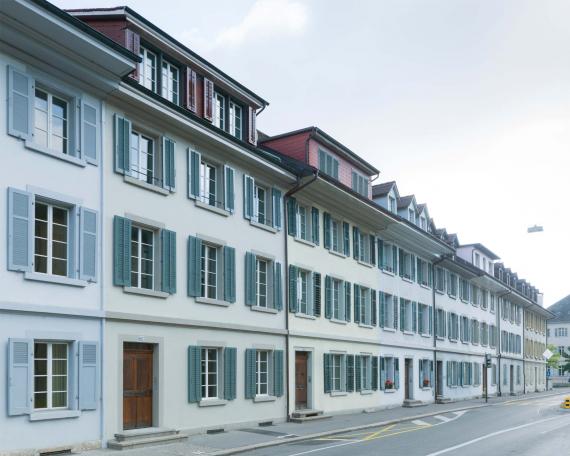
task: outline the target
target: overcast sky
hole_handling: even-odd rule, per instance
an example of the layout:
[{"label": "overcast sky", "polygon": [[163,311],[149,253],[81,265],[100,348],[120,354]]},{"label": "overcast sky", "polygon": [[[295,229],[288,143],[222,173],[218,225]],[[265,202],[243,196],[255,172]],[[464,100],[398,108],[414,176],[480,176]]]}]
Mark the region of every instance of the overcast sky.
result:
[{"label": "overcast sky", "polygon": [[[544,292],[546,307],[570,293],[570,151],[570,1],[564,0],[344,0],[219,0],[182,2],[173,0],[55,0],[60,8],[112,6],[125,3],[270,102],[258,121],[258,128],[271,135],[315,124],[382,170],[377,183],[396,179],[401,195],[414,193],[419,203],[425,202],[437,226],[458,234],[461,243],[481,242],[500,256],[513,270]],[[526,228],[537,223],[544,226],[544,233],[527,234]]]}]

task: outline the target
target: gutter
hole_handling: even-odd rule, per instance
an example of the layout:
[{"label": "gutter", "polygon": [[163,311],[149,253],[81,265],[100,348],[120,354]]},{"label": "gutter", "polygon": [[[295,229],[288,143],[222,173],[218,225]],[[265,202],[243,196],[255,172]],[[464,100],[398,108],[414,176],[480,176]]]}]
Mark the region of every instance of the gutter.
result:
[{"label": "gutter", "polygon": [[285,254],[285,300],[284,305],[286,338],[285,342],[286,364],[286,416],[289,420],[290,400],[291,396],[290,391],[290,359],[291,357],[289,353],[290,345],[289,322],[290,317],[289,312],[289,274],[288,243],[288,225],[289,225],[287,204],[290,197],[315,182],[319,176],[319,171],[315,170],[312,178],[308,181],[302,184],[299,178],[297,180],[297,184],[285,193],[283,201],[284,209],[284,221],[283,225]]}]

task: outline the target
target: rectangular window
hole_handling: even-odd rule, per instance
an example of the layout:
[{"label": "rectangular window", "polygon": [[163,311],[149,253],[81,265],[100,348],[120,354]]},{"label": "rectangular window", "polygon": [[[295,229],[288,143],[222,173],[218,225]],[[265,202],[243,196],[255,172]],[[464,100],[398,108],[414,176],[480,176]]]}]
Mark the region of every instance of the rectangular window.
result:
[{"label": "rectangular window", "polygon": [[370,289],[362,287],[359,287],[360,299],[359,298],[360,304],[360,319],[363,324],[371,325],[371,300]]},{"label": "rectangular window", "polygon": [[479,344],[480,334],[480,330],[479,323],[477,320],[473,319],[471,323],[471,342],[474,344]]},{"label": "rectangular window", "polygon": [[213,299],[217,299],[219,294],[218,291],[218,258],[219,248],[203,242],[201,252],[201,297]]},{"label": "rectangular window", "polygon": [[368,182],[369,184],[368,178],[363,176],[353,170],[352,175],[352,189],[363,196],[368,197],[369,196],[368,187]]},{"label": "rectangular window", "polygon": [[131,227],[131,286],[137,288],[154,289],[154,232],[150,230],[135,226]]},{"label": "rectangular window", "polygon": [[392,356],[383,358],[385,367],[385,378],[383,388],[388,389],[394,389],[397,387],[395,382],[396,378],[395,360]]},{"label": "rectangular window", "polygon": [[310,221],[310,214],[311,212],[309,207],[299,205],[297,212],[297,236],[301,239],[308,241],[312,241],[312,235]]},{"label": "rectangular window", "polygon": [[56,409],[68,408],[68,344],[59,342],[48,343],[46,342],[34,342],[34,389],[33,408],[37,410]]},{"label": "rectangular window", "polygon": [[429,286],[429,266],[427,262],[423,260],[418,258],[417,261],[418,271],[417,269],[418,279],[418,283],[425,286]]},{"label": "rectangular window", "polygon": [[35,91],[34,116],[34,142],[50,150],[66,154],[68,153],[69,117],[69,109],[68,102],[42,89],[36,88]]},{"label": "rectangular window", "polygon": [[309,272],[304,270],[298,269],[297,285],[298,289],[297,290],[298,308],[300,313],[307,315],[313,313],[309,311]]},{"label": "rectangular window", "polygon": [[397,271],[397,251],[396,247],[392,244],[383,241],[382,258],[379,260],[381,261],[382,269],[391,272],[395,274]]},{"label": "rectangular window", "polygon": [[344,379],[343,370],[343,366],[344,362],[343,361],[344,355],[338,354],[334,354],[331,356],[332,372],[332,392],[340,392],[344,390],[343,383],[343,377]]},{"label": "rectangular window", "polygon": [[339,176],[339,161],[334,157],[330,154],[319,148],[319,159],[318,166],[319,170],[338,180]]},{"label": "rectangular window", "polygon": [[214,94],[213,101],[214,108],[213,113],[213,124],[220,129],[225,130],[225,97],[219,93],[215,92]]},{"label": "rectangular window", "polygon": [[178,104],[179,102],[179,71],[177,67],[173,65],[166,61],[162,61],[162,96],[173,103]]},{"label": "rectangular window", "polygon": [[130,145],[130,172],[135,178],[147,183],[151,184],[162,185],[155,177],[155,141],[149,137],[135,131],[132,131]]},{"label": "rectangular window", "polygon": [[367,355],[361,355],[361,377],[360,375],[361,381],[361,391],[370,391],[372,388],[371,380],[372,380],[371,376],[372,364],[371,356]]},{"label": "rectangular window", "polygon": [[435,284],[436,290],[443,293],[445,290],[445,271],[443,268],[439,267],[435,267]]},{"label": "rectangular window", "polygon": [[202,160],[200,163],[200,178],[199,176],[200,183],[199,188],[201,201],[211,206],[218,207],[222,206],[219,196],[221,193],[219,187],[222,181],[219,168],[212,164]]},{"label": "rectangular window", "polygon": [[140,50],[140,56],[142,61],[139,65],[139,81],[143,86],[152,91],[156,93],[156,84],[157,76],[156,78],[157,68],[157,59],[156,55],[145,48],[141,47]]},{"label": "rectangular window", "polygon": [[408,212],[408,218],[411,223],[415,224],[416,222],[416,214],[414,210],[413,209],[409,209]]},{"label": "rectangular window", "polygon": [[409,332],[413,331],[412,316],[413,315],[412,308],[412,302],[409,300],[401,298],[400,301],[402,305],[403,302],[403,308],[401,304],[402,311],[400,317],[402,321],[404,330]]},{"label": "rectangular window", "polygon": [[256,350],[256,393],[258,396],[269,395],[269,351],[263,350]]},{"label": "rectangular window", "polygon": [[271,216],[272,212],[272,204],[271,191],[267,188],[256,183],[254,190],[254,220],[261,224],[268,225],[272,225],[273,221]]},{"label": "rectangular window", "polygon": [[336,279],[332,279],[332,301],[333,315],[333,319],[340,320],[345,320],[345,309],[343,295],[344,286],[344,282],[340,280]]},{"label": "rectangular window", "polygon": [[475,253],[475,266],[480,267],[480,257],[479,253]]},{"label": "rectangular window", "polygon": [[462,316],[461,319],[461,341],[466,343],[469,342],[470,338],[470,329],[469,320],[467,316]]},{"label": "rectangular window", "polygon": [[459,295],[457,293],[458,291],[458,284],[457,275],[448,271],[448,293],[450,297],[455,298]]},{"label": "rectangular window", "polygon": [[230,118],[229,120],[230,134],[238,139],[242,139],[242,107],[231,100],[229,104],[230,110]]},{"label": "rectangular window", "polygon": [[420,228],[425,231],[427,230],[426,220],[424,216],[420,217]]},{"label": "rectangular window", "polygon": [[384,326],[385,327],[397,329],[395,326],[395,320],[394,313],[397,312],[397,303],[395,297],[392,295],[384,293],[384,297],[385,301]]},{"label": "rectangular window", "polygon": [[410,253],[400,250],[402,254],[400,260],[400,271],[402,276],[408,279],[412,279],[412,274],[414,268],[415,270],[415,266],[413,263],[413,257]]},{"label": "rectangular window", "polygon": [[396,197],[390,196],[388,198],[388,205],[389,211],[391,211],[393,213],[397,213]]},{"label": "rectangular window", "polygon": [[331,218],[331,246],[332,250],[338,253],[343,253],[344,246],[343,243],[342,222],[336,219]]},{"label": "rectangular window", "polygon": [[420,387],[427,388],[432,387],[431,382],[430,360],[426,359],[422,359],[424,360],[419,360],[420,362],[420,369],[422,382],[420,386]]},{"label": "rectangular window", "polygon": [[256,274],[257,296],[257,306],[262,307],[268,307],[268,273],[268,264],[267,260],[256,258]]},{"label": "rectangular window", "polygon": [[203,348],[201,355],[201,377],[202,399],[213,399],[218,398],[218,375],[219,371],[218,354],[218,349],[214,348]]},{"label": "rectangular window", "polygon": [[466,302],[469,302],[470,289],[470,285],[468,281],[462,278],[460,278],[460,283],[461,299]]},{"label": "rectangular window", "polygon": [[436,316],[436,333],[437,337],[444,338],[446,329],[445,327],[446,323],[446,315],[444,310],[442,309],[437,309]]},{"label": "rectangular window", "polygon": [[34,260],[34,271],[41,273],[62,276],[68,276],[69,223],[69,213],[68,209],[49,204],[36,201],[35,206]]}]

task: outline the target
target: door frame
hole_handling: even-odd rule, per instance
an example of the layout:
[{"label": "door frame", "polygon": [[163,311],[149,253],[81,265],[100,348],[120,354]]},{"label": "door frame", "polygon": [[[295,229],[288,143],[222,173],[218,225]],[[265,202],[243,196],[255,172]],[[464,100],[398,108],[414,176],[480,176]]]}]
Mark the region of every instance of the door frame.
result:
[{"label": "door frame", "polygon": [[443,378],[443,361],[441,360],[437,360],[436,363],[436,378],[437,384],[436,399],[438,395],[439,396],[444,397],[443,390],[444,383]]},{"label": "door frame", "polygon": [[509,393],[512,394],[515,392],[514,387],[515,386],[514,379],[514,367],[516,367],[512,364],[510,364],[509,373],[509,389],[510,387]]},{"label": "door frame", "polygon": [[293,399],[289,405],[291,409],[288,413],[292,413],[296,411],[296,388],[295,383],[296,378],[295,361],[297,352],[303,352],[307,353],[307,410],[314,409],[315,405],[314,398],[315,400],[314,391],[314,349],[311,347],[293,346],[293,367],[290,374],[291,384],[291,396]]},{"label": "door frame", "polygon": [[117,374],[117,428],[119,432],[124,431],[123,424],[123,378],[124,346],[124,342],[151,344],[154,346],[153,355],[153,387],[152,410],[152,428],[161,426],[163,414],[162,406],[164,402],[163,397],[163,393],[159,387],[163,382],[164,375],[163,368],[163,353],[164,339],[159,337],[120,335],[118,338],[118,343],[117,347],[118,353]]},{"label": "door frame", "polygon": [[414,400],[414,385],[413,358],[404,358],[404,371],[405,375],[404,380],[405,381],[404,388],[404,400]]}]

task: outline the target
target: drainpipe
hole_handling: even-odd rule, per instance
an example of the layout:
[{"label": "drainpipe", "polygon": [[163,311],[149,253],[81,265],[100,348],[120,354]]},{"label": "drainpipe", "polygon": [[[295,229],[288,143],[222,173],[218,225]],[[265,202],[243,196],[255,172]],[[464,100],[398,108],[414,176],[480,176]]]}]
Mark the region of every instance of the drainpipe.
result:
[{"label": "drainpipe", "polygon": [[499,300],[508,295],[511,294],[511,290],[509,290],[505,293],[497,296],[497,310],[496,314],[497,322],[497,334],[498,338],[497,342],[498,352],[497,356],[498,376],[498,391],[497,395],[500,397],[502,394],[501,371],[502,373],[501,364],[501,358],[502,360],[501,352],[502,348],[501,331],[501,319],[502,315],[501,314],[502,310],[499,304]]},{"label": "drainpipe", "polygon": [[286,342],[285,346],[286,360],[286,413],[287,419],[289,419],[290,399],[290,361],[289,350],[290,346],[289,323],[289,270],[288,247],[288,223],[289,225],[287,207],[289,198],[296,193],[315,182],[319,175],[319,171],[315,170],[312,178],[301,185],[300,180],[298,177],[296,185],[285,193],[284,198],[284,221],[283,225],[284,235],[285,259],[285,295],[284,310],[285,316]]},{"label": "drainpipe", "polygon": [[436,324],[436,294],[435,273],[435,269],[437,265],[444,261],[448,256],[444,255],[436,261],[432,263],[432,281],[433,279],[432,288],[432,321],[433,343],[433,351],[434,377],[434,400],[437,400],[437,392],[439,387],[439,383],[437,373],[437,351]]},{"label": "drainpipe", "polygon": [[525,313],[526,313],[523,309],[522,322],[522,326],[523,334],[521,344],[522,355],[523,365],[523,394],[527,395],[526,394],[526,371],[525,366],[526,368],[525,357]]},{"label": "drainpipe", "polygon": [[103,264],[105,259],[103,254],[105,242],[104,218],[105,214],[104,209],[104,189],[105,180],[104,176],[105,164],[105,157],[104,150],[106,125],[106,115],[105,102],[101,102],[101,151],[99,159],[100,185],[100,213],[98,230],[100,234],[99,239],[99,281],[100,303],[100,310],[102,315],[100,321],[100,360],[99,364],[100,404],[99,410],[100,414],[100,422],[101,444],[102,448],[106,448],[105,435],[105,405],[104,401],[105,393],[105,388],[103,379],[105,378],[104,366],[105,332],[105,316],[104,287],[105,277]]}]

